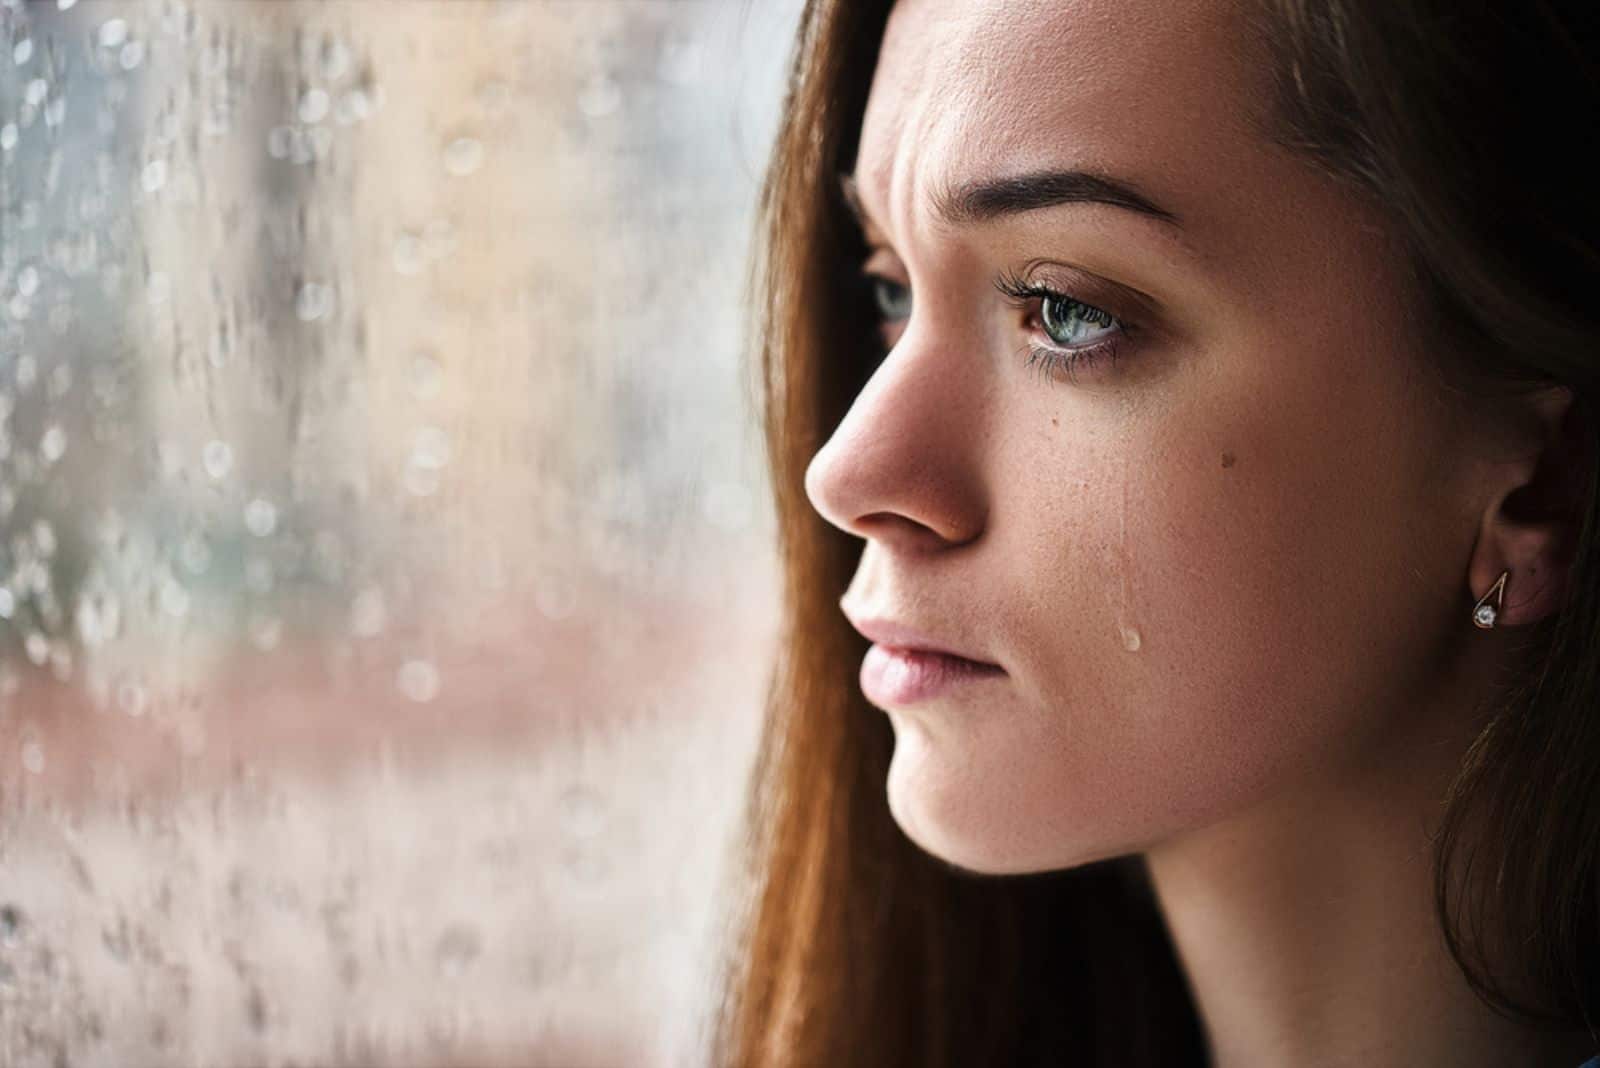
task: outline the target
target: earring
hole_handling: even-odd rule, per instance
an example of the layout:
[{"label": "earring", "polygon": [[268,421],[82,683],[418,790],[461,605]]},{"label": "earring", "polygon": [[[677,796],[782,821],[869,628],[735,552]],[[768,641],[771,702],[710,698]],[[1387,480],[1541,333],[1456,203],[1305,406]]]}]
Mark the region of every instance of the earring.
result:
[{"label": "earring", "polygon": [[[1494,626],[1503,601],[1504,587],[1510,572],[1505,570],[1490,589],[1474,606],[1472,618],[1475,625],[1483,629],[1490,629]],[[1491,597],[1495,598],[1493,604],[1488,603]]]}]

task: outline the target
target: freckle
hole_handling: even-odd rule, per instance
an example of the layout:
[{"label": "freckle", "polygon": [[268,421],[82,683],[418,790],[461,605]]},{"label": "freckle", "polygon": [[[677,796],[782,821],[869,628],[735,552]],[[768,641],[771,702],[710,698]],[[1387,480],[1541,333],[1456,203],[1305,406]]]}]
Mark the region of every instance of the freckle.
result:
[{"label": "freckle", "polygon": [[1053,427],[1059,425],[1058,418],[1052,416],[1051,423]]},{"label": "freckle", "polygon": [[1231,468],[1236,463],[1236,457],[1230,452],[1224,452],[1221,458],[1222,468]]}]

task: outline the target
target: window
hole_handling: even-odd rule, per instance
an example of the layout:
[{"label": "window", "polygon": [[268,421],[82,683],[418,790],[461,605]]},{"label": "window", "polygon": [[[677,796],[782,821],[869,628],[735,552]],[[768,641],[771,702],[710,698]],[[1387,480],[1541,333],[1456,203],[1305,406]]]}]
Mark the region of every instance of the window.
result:
[{"label": "window", "polygon": [[0,1061],[7,1063],[475,1063],[537,1054],[571,1064],[662,1064],[694,1047],[723,854],[759,721],[777,589],[763,476],[741,363],[741,289],[755,188],[776,113],[796,3],[521,0],[0,0]]}]

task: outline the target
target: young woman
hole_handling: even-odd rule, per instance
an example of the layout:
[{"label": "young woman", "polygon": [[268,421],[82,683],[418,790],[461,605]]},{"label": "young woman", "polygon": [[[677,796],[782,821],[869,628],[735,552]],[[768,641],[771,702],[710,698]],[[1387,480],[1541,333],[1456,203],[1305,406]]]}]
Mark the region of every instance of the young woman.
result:
[{"label": "young woman", "polygon": [[771,457],[787,578],[785,642],[749,813],[751,886],[718,1030],[716,1063],[741,1066],[1274,1065],[1575,1067],[1596,1052],[1600,1000],[1600,563],[1593,404],[1600,381],[1600,192],[1582,160],[1600,105],[1600,48],[1591,4],[1415,0],[810,0],[764,203],[758,302]]}]

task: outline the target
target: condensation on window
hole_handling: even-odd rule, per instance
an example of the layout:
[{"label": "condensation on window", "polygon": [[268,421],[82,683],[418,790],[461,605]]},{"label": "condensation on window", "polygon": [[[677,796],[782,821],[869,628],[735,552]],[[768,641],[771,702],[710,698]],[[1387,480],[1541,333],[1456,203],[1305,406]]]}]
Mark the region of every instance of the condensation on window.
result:
[{"label": "condensation on window", "polygon": [[752,207],[780,96],[797,2],[790,0],[0,0],[0,1063],[14,1065],[698,1064],[730,845],[758,724],[777,618],[772,526],[741,330]]}]

